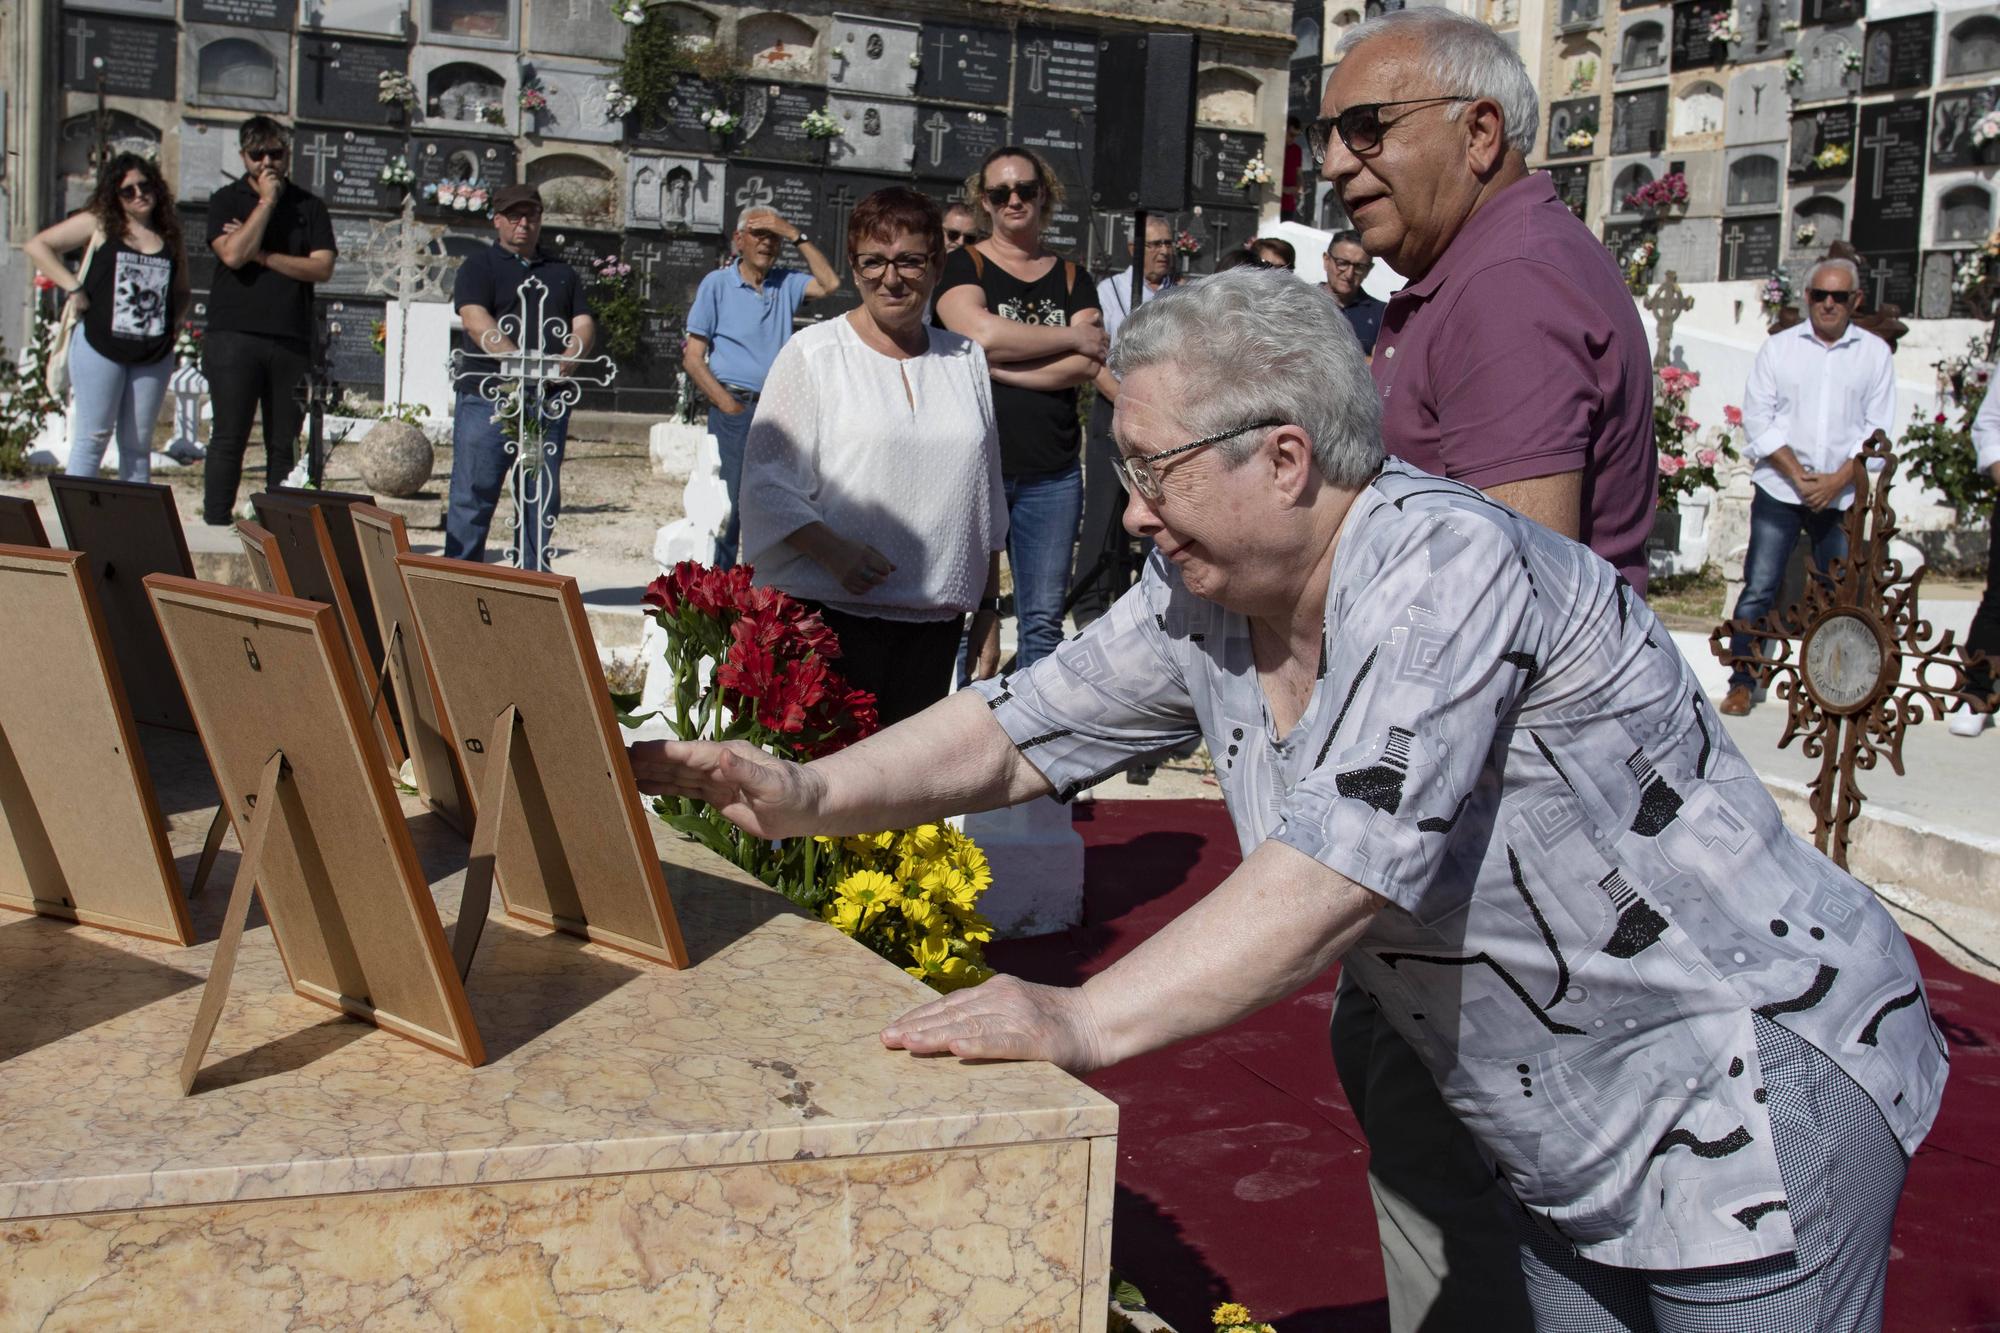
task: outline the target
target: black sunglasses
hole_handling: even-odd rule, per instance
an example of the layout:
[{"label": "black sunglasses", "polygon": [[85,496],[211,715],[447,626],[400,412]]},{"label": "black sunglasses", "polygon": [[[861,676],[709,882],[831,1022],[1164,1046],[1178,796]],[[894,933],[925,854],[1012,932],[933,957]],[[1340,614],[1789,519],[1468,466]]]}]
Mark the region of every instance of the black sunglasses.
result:
[{"label": "black sunglasses", "polygon": [[244,156],[253,162],[274,161],[281,161],[288,155],[288,150],[283,147],[269,147],[248,149],[244,150]]},{"label": "black sunglasses", "polygon": [[1026,204],[1034,204],[1041,196],[1043,186],[1037,181],[1023,181],[986,189],[983,196],[991,206],[1000,207],[1008,203],[1010,196],[1018,195],[1020,201]]},{"label": "black sunglasses", "polygon": [[1350,151],[1360,155],[1378,147],[1389,127],[1401,120],[1385,122],[1379,114],[1384,108],[1442,103],[1475,101],[1479,99],[1463,95],[1431,97],[1359,104],[1347,108],[1335,116],[1316,119],[1307,129],[1307,141],[1315,166],[1323,165],[1331,134],[1336,133]]},{"label": "black sunglasses", "polygon": [[1858,294],[1851,290],[1838,290],[1813,287],[1806,290],[1810,303],[1831,302],[1838,304],[1847,304]]},{"label": "black sunglasses", "polygon": [[134,201],[143,198],[156,197],[154,187],[149,184],[141,183],[122,185],[117,192],[122,199]]},{"label": "black sunglasses", "polygon": [[974,239],[976,233],[969,231],[962,231],[948,228],[943,228],[946,241],[953,243],[963,243]]}]

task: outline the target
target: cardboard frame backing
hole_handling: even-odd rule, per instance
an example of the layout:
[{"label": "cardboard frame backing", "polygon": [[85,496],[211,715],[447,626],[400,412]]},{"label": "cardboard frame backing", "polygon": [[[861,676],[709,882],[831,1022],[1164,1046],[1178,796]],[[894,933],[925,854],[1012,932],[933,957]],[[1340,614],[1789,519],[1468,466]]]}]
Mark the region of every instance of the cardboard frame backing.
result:
[{"label": "cardboard frame backing", "polygon": [[27,547],[49,547],[49,542],[38,509],[33,500],[24,496],[0,496],[0,544]]}]

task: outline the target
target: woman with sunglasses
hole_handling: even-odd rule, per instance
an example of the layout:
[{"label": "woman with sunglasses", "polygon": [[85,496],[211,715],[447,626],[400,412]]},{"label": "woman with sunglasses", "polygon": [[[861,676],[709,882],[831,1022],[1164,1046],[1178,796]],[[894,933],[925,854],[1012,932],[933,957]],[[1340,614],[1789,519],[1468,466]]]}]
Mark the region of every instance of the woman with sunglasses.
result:
[{"label": "woman with sunglasses", "polygon": [[998,554],[1008,530],[991,385],[985,356],[976,342],[923,322],[945,255],[944,227],[935,202],[900,185],[877,191],[858,203],[848,222],[848,257],[862,303],[858,309],[795,334],[773,361],[746,444],[741,493],[743,551],[759,585],[777,588],[813,606],[841,639],[841,674],[874,694],[884,726],[915,714],[946,695],[967,612],[973,613],[971,641],[979,679],[993,675],[999,663]]},{"label": "woman with sunglasses", "polygon": [[[153,161],[124,152],[107,163],[86,208],[37,234],[22,247],[39,271],[66,292],[77,317],[67,351],[72,386],[70,451],[65,471],[71,475],[95,476],[114,433],[118,443],[120,480],[149,481],[152,436],[173,367],[172,344],[177,321],[189,302],[190,292],[180,226],[171,191]],[[62,255],[87,247],[88,257],[74,274],[61,262]]]}]

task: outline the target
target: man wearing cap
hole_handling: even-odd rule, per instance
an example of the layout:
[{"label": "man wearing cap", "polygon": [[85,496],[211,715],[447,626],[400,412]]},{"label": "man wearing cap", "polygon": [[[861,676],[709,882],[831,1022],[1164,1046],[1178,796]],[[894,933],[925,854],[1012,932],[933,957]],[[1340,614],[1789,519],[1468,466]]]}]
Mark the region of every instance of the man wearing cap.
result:
[{"label": "man wearing cap", "polygon": [[[496,244],[467,258],[458,269],[452,299],[463,326],[457,345],[470,356],[500,357],[517,350],[551,351],[560,338],[565,366],[590,352],[596,327],[579,274],[569,264],[539,251],[543,212],[542,196],[534,185],[520,184],[502,187],[492,199]],[[481,382],[504,370],[505,360],[478,360],[457,380],[453,441],[453,462],[444,551],[446,557],[483,562],[491,520],[516,455],[504,428],[505,414],[481,393]],[[558,478],[569,422],[567,410],[554,409],[542,412],[543,449],[533,462],[545,472],[516,522],[521,568],[547,568],[547,539],[560,509]],[[546,287],[540,328],[504,331],[502,321],[521,312],[523,287],[531,277]]]},{"label": "man wearing cap", "polygon": [[[791,335],[795,314],[804,299],[825,297],[838,290],[842,282],[825,254],[800,230],[769,207],[748,207],[739,217],[733,239],[739,260],[703,277],[687,316],[683,369],[710,404],[707,427],[717,442],[730,513],[715,548],[713,564],[720,569],[736,564],[740,525],[737,511],[746,439],[766,374]],[[810,268],[810,275],[776,266],[783,244],[793,243]]]}]

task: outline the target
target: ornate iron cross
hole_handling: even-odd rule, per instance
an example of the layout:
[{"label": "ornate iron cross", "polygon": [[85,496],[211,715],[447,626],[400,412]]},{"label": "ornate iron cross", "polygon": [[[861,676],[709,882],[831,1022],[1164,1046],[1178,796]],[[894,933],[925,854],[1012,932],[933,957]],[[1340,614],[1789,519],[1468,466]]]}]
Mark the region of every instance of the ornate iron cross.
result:
[{"label": "ornate iron cross", "polygon": [[[1864,471],[1845,521],[1848,556],[1834,561],[1826,575],[1811,575],[1799,603],[1748,622],[1729,620],[1711,632],[1711,649],[1724,665],[1745,669],[1789,704],[1780,749],[1802,736],[1801,753],[1822,763],[1809,792],[1816,846],[1845,869],[1850,826],[1865,798],[1855,775],[1885,759],[1897,776],[1903,775],[1902,744],[1907,728],[1922,722],[1926,703],[1933,718],[1941,718],[1953,702],[1990,712],[1996,697],[1969,691],[1970,670],[1985,656],[1954,647],[1953,632],[1937,633],[1918,611],[1918,589],[1924,569],[1906,575],[1889,553],[1889,541],[1898,531],[1888,495],[1898,462],[1886,434],[1877,430],[1858,455],[1864,464],[1882,463],[1879,473]],[[1730,637],[1738,632],[1756,636],[1748,652],[1740,657],[1730,650]]]},{"label": "ornate iron cross", "polygon": [[475,378],[480,396],[494,406],[494,421],[503,427],[506,454],[510,457],[509,490],[514,502],[514,526],[505,557],[519,568],[547,570],[556,516],[554,511],[555,487],[546,465],[558,456],[558,442],[547,439],[548,424],[564,419],[581,397],[583,386],[606,387],[614,381],[618,368],[608,355],[566,357],[572,330],[567,320],[545,316],[548,288],[539,278],[529,276],[519,286],[519,306],[480,336],[480,351],[455,350],[450,354],[454,376]]}]

